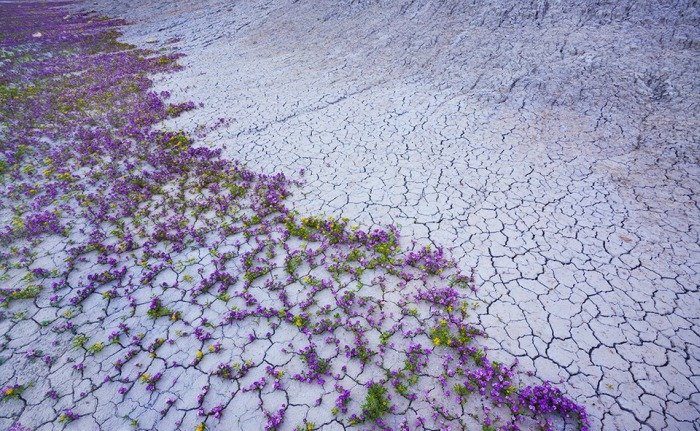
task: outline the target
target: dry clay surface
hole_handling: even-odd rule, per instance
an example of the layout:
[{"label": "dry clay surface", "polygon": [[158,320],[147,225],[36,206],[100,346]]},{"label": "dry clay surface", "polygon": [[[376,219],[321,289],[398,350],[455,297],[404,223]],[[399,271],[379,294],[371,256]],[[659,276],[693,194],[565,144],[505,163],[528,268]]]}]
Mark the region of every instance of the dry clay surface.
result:
[{"label": "dry clay surface", "polygon": [[176,98],[204,103],[204,107],[168,121],[166,127],[187,129],[257,170],[284,172],[306,180],[294,195],[296,209],[346,217],[364,225],[396,223],[405,236],[446,246],[463,267],[475,267],[482,300],[480,319],[491,338],[486,341],[504,361],[515,359],[542,378],[567,382],[568,394],[588,407],[595,430],[700,429],[700,247],[699,86],[700,10],[694,1],[547,2],[399,1],[153,1],[108,0],[81,3],[81,7],[128,19],[124,40],[153,48],[176,36],[182,39],[169,45],[186,54],[183,70],[158,82]]}]

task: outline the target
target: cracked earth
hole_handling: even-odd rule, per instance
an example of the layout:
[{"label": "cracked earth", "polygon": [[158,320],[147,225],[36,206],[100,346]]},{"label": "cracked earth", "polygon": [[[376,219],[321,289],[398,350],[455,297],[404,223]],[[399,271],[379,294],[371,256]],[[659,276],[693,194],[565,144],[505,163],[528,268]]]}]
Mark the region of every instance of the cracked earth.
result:
[{"label": "cracked earth", "polygon": [[[562,384],[567,396],[587,408],[592,430],[700,430],[700,111],[700,7],[693,1],[548,2],[378,1],[157,1],[103,0],[72,4],[72,10],[91,10],[127,21],[120,40],[142,47],[182,52],[181,70],[155,77],[155,89],[170,91],[172,100],[204,104],[161,123],[161,128],[184,131],[254,171],[302,180],[287,200],[298,213],[344,217],[364,227],[397,226],[406,246],[416,251],[442,246],[465,272],[473,268],[480,304],[472,313],[485,335],[480,342],[491,358],[532,372],[530,377]],[[406,317],[400,291],[421,288],[389,271],[366,283],[377,302],[361,302],[350,315],[356,328],[328,345],[320,333],[304,337],[306,297],[296,284],[285,287],[290,304],[257,285],[247,294],[282,318],[283,308],[303,320],[258,325],[208,326],[208,322],[243,320],[220,303],[199,309],[197,299],[171,297],[161,320],[118,315],[116,305],[89,298],[72,322],[91,338],[83,358],[76,357],[65,327],[56,332],[54,366],[30,358],[43,322],[63,315],[37,300],[31,320],[16,316],[0,321],[5,337],[0,384],[12,385],[20,374],[45,376],[31,392],[60,392],[60,398],[1,405],[0,426],[20,422],[34,429],[122,429],[133,419],[141,429],[193,429],[204,416],[210,429],[262,429],[285,406],[287,430],[299,425],[339,430],[354,425],[331,413],[332,407],[362,412],[362,396],[338,403],[344,391],[370,385],[396,362],[416,356],[396,339],[385,352],[384,334],[403,330],[404,337],[438,349],[440,335],[419,333],[432,324],[433,309],[422,303]],[[164,311],[151,300],[159,285],[174,286],[227,266],[222,254],[265,253],[262,268],[283,267],[295,254],[282,243],[246,243],[241,234],[217,243],[217,254],[204,247],[186,252],[172,269],[152,274],[148,293],[133,292],[133,309]],[[317,355],[334,364],[356,346],[345,339],[365,335],[379,362],[349,363],[330,384],[305,387],[302,379],[287,381],[283,392],[270,389],[286,374],[316,379],[326,371],[304,371]],[[394,384],[392,419],[384,425],[399,427],[403,418],[429,417],[435,394],[397,402],[402,388]],[[89,345],[121,324],[130,326],[122,335],[150,334],[132,355],[108,344],[91,354]],[[76,363],[102,373],[118,359],[126,362],[121,375],[138,375],[143,384],[131,379],[126,399]],[[331,277],[319,258],[327,249],[301,264],[307,286],[322,297],[312,310],[335,304],[316,284]],[[449,360],[422,354],[420,391],[430,392],[450,370]],[[425,428],[460,429],[475,425],[453,411]],[[225,359],[241,363],[226,370],[215,357],[223,346]],[[55,420],[75,403],[80,419]],[[65,257],[65,251],[54,251],[43,258],[57,263]],[[165,387],[162,393],[147,390],[150,383]],[[108,265],[92,257],[82,265]],[[230,388],[216,384],[222,376],[232,382]],[[362,274],[356,275],[344,284],[362,283]],[[183,315],[166,319],[177,308]]]}]

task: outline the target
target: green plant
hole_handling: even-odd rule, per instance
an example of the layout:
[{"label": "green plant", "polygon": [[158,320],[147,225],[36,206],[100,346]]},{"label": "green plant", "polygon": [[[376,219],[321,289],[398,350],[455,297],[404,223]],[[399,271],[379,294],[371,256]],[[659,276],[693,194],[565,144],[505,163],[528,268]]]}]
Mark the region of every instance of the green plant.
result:
[{"label": "green plant", "polygon": [[291,275],[293,275],[301,264],[303,260],[302,256],[300,255],[295,255],[297,256],[293,256],[288,259],[285,265],[286,272]]},{"label": "green plant", "polygon": [[11,299],[31,299],[37,297],[42,290],[42,286],[38,285],[30,285],[18,291],[13,292],[10,296]]},{"label": "green plant", "polygon": [[79,348],[84,346],[88,340],[89,338],[84,334],[77,334],[73,339],[72,344],[75,348]]},{"label": "green plant", "polygon": [[89,347],[87,350],[90,354],[95,354],[101,352],[104,348],[104,343],[100,342],[98,342]]},{"label": "green plant", "polygon": [[363,404],[362,409],[365,418],[373,421],[382,417],[390,411],[390,406],[388,398],[386,397],[387,389],[380,384],[375,383],[369,386],[367,395]]}]

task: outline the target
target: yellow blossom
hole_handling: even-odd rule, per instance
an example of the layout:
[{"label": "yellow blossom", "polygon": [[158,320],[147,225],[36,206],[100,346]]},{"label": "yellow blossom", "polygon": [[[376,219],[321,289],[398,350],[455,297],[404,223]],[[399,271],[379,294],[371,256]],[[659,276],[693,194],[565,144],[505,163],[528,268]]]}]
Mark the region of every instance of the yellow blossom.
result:
[{"label": "yellow blossom", "polygon": [[303,326],[304,326],[304,319],[300,316],[298,315],[294,317],[293,321],[294,325],[300,328]]}]

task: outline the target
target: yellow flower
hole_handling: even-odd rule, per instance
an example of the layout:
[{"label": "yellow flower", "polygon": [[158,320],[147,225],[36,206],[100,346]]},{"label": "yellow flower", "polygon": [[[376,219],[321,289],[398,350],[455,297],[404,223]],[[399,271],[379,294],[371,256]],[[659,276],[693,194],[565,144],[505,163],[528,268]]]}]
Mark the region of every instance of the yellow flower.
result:
[{"label": "yellow flower", "polygon": [[4,391],[4,395],[10,397],[8,396],[12,396],[14,392],[14,388],[8,388]]},{"label": "yellow flower", "polygon": [[24,229],[25,225],[24,221],[20,218],[19,217],[15,217],[12,221],[12,225],[17,229]]},{"label": "yellow flower", "polygon": [[195,357],[198,361],[202,359],[204,357],[204,353],[200,350],[195,353]]},{"label": "yellow flower", "polygon": [[304,326],[304,319],[300,316],[298,315],[294,317],[293,321],[294,325],[300,328],[303,326]]},{"label": "yellow flower", "polygon": [[434,345],[439,346],[441,343],[441,341],[439,337],[434,337],[433,340]]},{"label": "yellow flower", "polygon": [[195,431],[205,431],[206,429],[206,427],[204,423],[202,422],[195,427]]}]

